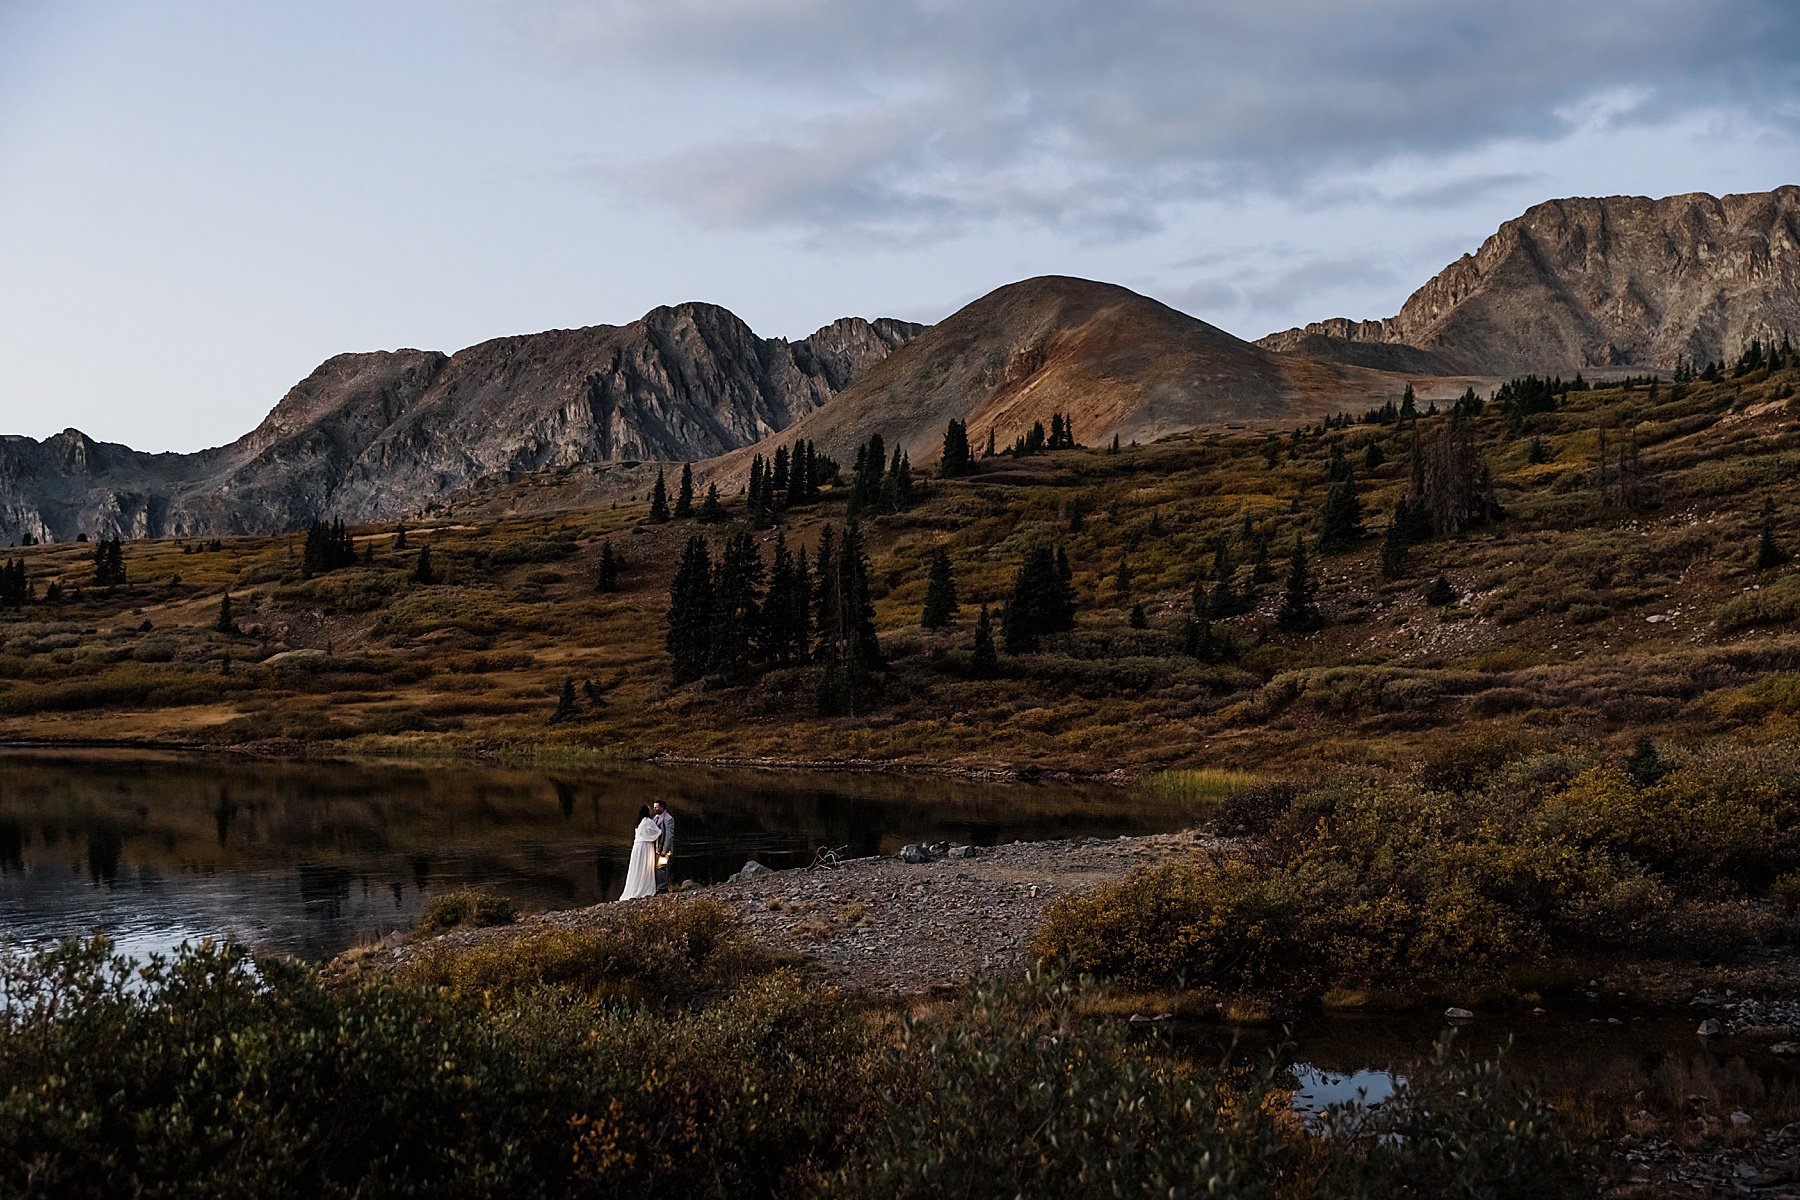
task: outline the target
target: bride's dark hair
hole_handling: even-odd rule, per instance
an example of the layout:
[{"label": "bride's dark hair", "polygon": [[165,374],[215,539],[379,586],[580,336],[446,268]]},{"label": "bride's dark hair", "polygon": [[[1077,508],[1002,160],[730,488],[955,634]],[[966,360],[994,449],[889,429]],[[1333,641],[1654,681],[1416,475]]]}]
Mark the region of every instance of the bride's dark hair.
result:
[{"label": "bride's dark hair", "polygon": [[648,818],[652,815],[649,806],[645,805],[640,807],[640,820]]}]

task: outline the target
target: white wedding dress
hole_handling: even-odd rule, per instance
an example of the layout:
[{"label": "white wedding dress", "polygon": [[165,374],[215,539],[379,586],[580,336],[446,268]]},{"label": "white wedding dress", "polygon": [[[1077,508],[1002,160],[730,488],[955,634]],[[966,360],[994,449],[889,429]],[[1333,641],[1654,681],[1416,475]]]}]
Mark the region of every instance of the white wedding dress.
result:
[{"label": "white wedding dress", "polygon": [[630,853],[628,873],[621,900],[653,896],[656,890],[656,845],[660,832],[654,820],[646,817],[640,820],[634,832],[634,840]]}]

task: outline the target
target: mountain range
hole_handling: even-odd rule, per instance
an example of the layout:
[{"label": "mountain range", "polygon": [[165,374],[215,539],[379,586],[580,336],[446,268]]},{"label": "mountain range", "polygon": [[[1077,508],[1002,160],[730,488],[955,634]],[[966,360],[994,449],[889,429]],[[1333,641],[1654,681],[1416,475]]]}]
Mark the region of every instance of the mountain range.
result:
[{"label": "mountain range", "polygon": [[69,430],[45,440],[0,436],[0,541],[218,534],[293,529],[322,516],[381,521],[426,511],[476,491],[580,468],[616,472],[620,487],[642,489],[635,463],[713,460],[713,477],[733,478],[764,441],[805,436],[841,457],[873,431],[929,463],[948,419],[964,419],[978,443],[991,430],[1002,445],[1061,411],[1083,441],[1146,440],[1194,428],[1285,424],[1395,396],[1410,383],[1425,397],[1524,372],[1673,368],[1677,362],[1732,358],[1752,338],[1781,338],[1800,328],[1800,187],[1785,186],[1762,194],[1557,199],[1533,207],[1419,288],[1390,319],[1322,321],[1249,342],[1117,285],[1042,276],[997,289],[930,328],[900,320],[845,317],[799,341],[761,338],[727,309],[699,302],[655,309],[634,323],[502,337],[455,353],[408,350],[336,355],[295,386],[254,430],[229,445],[190,454],[148,454]]}]

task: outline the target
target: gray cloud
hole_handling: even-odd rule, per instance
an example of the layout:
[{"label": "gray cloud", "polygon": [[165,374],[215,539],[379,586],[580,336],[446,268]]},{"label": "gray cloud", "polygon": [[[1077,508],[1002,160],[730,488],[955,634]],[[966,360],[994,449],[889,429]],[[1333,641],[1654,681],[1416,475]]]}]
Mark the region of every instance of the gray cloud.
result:
[{"label": "gray cloud", "polygon": [[[1514,0],[1474,6],[1431,0],[1269,0],[1256,6],[1189,0],[1010,0],[973,4],[947,0],[526,0],[505,10],[515,39],[568,69],[645,75],[662,87],[722,98],[705,129],[694,121],[661,160],[638,164],[632,183],[715,224],[908,238],[949,234],[1004,216],[1098,240],[1155,231],[1170,208],[1200,198],[1306,193],[1336,175],[1402,161],[1466,154],[1505,139],[1552,142],[1586,126],[1652,124],[1706,108],[1774,121],[1800,110],[1800,30],[1784,0]],[[1386,201],[1420,208],[1455,205],[1481,190],[1528,180],[1509,174],[1447,181],[1428,178]]]}]

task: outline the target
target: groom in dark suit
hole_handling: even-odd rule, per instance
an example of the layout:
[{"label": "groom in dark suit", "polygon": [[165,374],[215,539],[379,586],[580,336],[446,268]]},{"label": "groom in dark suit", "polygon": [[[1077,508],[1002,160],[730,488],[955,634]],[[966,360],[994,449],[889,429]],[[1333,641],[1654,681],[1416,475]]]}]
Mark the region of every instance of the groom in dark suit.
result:
[{"label": "groom in dark suit", "polygon": [[652,818],[660,832],[656,845],[657,863],[655,878],[657,893],[667,892],[669,886],[670,868],[675,842],[675,820],[672,813],[659,801],[652,804]]}]

